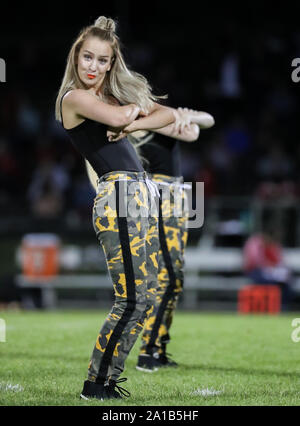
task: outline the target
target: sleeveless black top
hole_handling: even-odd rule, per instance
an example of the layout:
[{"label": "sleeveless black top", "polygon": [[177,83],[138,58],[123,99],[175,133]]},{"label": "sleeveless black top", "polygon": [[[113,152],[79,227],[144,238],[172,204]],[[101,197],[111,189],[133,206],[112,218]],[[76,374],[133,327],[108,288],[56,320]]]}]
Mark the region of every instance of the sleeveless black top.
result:
[{"label": "sleeveless black top", "polygon": [[162,174],[177,177],[182,175],[181,171],[180,156],[180,150],[179,141],[166,136],[155,133],[153,139],[143,145],[139,147],[141,154],[147,161],[145,165],[146,171],[152,174]]},{"label": "sleeveless black top", "polygon": [[87,119],[80,124],[70,129],[66,129],[63,124],[62,109],[62,102],[64,95],[63,95],[60,102],[62,125],[70,138],[72,143],[77,150],[91,165],[99,177],[111,171],[124,171],[143,172],[144,170],[135,150],[127,138],[123,138],[115,142],[109,142],[107,136],[107,126],[99,122]]}]

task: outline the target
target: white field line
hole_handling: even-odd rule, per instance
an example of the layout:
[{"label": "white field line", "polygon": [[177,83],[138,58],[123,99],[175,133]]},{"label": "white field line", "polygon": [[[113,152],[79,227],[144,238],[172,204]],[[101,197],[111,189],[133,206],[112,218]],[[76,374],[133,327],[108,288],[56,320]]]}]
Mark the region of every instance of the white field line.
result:
[{"label": "white field line", "polygon": [[203,389],[198,388],[190,394],[193,396],[204,396],[202,397],[211,396],[215,396],[219,395],[223,393],[223,391],[219,391],[212,389],[207,389],[209,388]]},{"label": "white field line", "polygon": [[17,392],[21,392],[25,389],[20,385],[18,384],[14,385],[10,383],[6,383],[0,382],[0,391],[8,391]]}]

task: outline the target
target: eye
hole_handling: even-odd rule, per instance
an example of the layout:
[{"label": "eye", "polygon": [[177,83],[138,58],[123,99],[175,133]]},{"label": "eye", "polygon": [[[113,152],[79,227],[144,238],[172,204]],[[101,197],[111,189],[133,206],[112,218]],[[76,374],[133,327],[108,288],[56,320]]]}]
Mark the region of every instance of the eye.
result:
[{"label": "eye", "polygon": [[107,60],[102,58],[103,59],[99,59],[99,62],[102,64],[106,64],[107,62]]},{"label": "eye", "polygon": [[84,54],[84,58],[87,59],[92,59],[91,55],[87,54]]}]

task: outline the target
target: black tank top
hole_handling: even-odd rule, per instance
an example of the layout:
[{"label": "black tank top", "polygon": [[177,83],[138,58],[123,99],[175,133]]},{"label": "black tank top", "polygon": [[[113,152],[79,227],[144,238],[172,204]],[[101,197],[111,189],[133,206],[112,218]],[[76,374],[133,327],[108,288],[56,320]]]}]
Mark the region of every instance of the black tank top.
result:
[{"label": "black tank top", "polygon": [[99,177],[106,173],[113,171],[124,171],[143,172],[144,170],[135,150],[127,138],[123,138],[115,142],[109,142],[106,134],[107,130],[107,126],[101,123],[86,118],[82,123],[70,129],[66,129],[63,124],[62,109],[62,102],[64,95],[63,95],[60,102],[62,125],[69,136],[74,146],[84,158],[86,158],[93,168]]},{"label": "black tank top", "polygon": [[179,141],[166,136],[155,133],[153,139],[143,145],[139,148],[142,156],[147,160],[145,167],[146,171],[152,174],[162,174],[176,177],[181,176],[180,151]]}]

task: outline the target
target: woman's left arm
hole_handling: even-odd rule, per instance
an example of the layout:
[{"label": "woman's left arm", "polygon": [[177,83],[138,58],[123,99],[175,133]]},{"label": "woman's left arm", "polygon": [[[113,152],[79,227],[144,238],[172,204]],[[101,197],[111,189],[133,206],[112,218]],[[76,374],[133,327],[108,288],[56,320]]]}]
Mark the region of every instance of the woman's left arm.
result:
[{"label": "woman's left arm", "polygon": [[125,136],[130,133],[141,130],[147,130],[149,131],[165,127],[175,122],[175,116],[174,112],[171,108],[163,106],[157,103],[153,103],[152,108],[147,115],[140,115],[138,119],[135,120],[131,123],[122,129],[122,131],[118,134],[112,135],[114,134],[110,133],[109,138],[110,141],[115,141]]},{"label": "woman's left arm", "polygon": [[161,128],[167,126],[175,121],[175,117],[174,113],[172,109],[161,105],[157,103],[153,103],[152,109],[150,110],[148,114],[137,119],[124,128],[125,133],[130,133],[134,131],[143,130],[152,130]]}]

